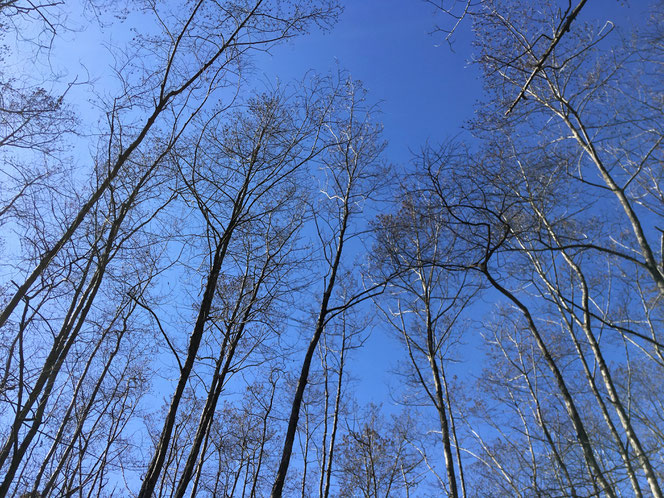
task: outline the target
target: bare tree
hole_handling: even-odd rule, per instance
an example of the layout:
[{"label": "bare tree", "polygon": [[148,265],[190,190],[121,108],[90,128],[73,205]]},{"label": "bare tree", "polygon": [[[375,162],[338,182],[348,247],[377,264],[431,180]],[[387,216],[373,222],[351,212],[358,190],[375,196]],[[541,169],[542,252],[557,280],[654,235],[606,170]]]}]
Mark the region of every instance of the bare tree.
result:
[{"label": "bare tree", "polygon": [[200,212],[208,233],[209,253],[207,257],[208,273],[196,320],[181,367],[179,377],[156,449],[140,494],[151,496],[163,467],[181,399],[194,368],[204,336],[215,323],[213,310],[220,276],[228,264],[227,257],[231,254],[235,238],[245,231],[266,230],[267,237],[262,244],[265,258],[256,260],[255,247],[244,247],[247,267],[238,275],[237,300],[226,312],[230,312],[225,325],[217,324],[224,337],[212,378],[205,409],[176,495],[182,496],[186,490],[199,450],[211,421],[225,376],[233,361],[238,342],[243,335],[244,328],[251,319],[266,281],[281,263],[284,247],[289,247],[300,222],[291,217],[292,226],[280,226],[276,221],[286,209],[298,210],[293,202],[298,200],[296,175],[299,169],[325,148],[318,138],[320,130],[328,118],[326,109],[332,96],[321,92],[316,83],[309,94],[302,96],[299,102],[289,101],[279,94],[267,95],[251,101],[246,115],[237,115],[234,123],[217,132],[214,119],[205,122],[191,149],[178,152],[182,181],[186,184],[190,201]]},{"label": "bare tree", "polygon": [[[536,350],[528,351],[521,347],[524,339],[496,333],[490,343],[503,353],[506,380],[493,379],[505,390],[501,401],[521,420],[520,429],[503,419],[501,444],[513,445],[509,461],[480,440],[482,460],[507,482],[512,492],[522,494],[527,487],[545,485],[540,458],[548,454],[556,464],[558,485],[574,494],[586,485],[575,476],[577,466],[556,440],[560,432],[559,407],[544,400],[555,398],[566,411],[584,455],[590,484],[607,495],[623,492],[661,496],[660,479],[654,463],[661,451],[651,431],[631,416],[636,402],[629,389],[621,390],[622,375],[635,369],[637,358],[661,369],[661,342],[651,319],[660,315],[662,279],[657,243],[659,238],[659,166],[653,157],[661,150],[661,111],[653,103],[662,96],[657,74],[661,53],[652,42],[661,34],[661,18],[656,12],[652,26],[623,37],[610,21],[596,26],[576,20],[585,2],[469,2],[463,16],[472,21],[488,95],[471,124],[479,145],[461,159],[442,151],[428,151],[423,166],[459,247],[463,248],[458,264],[484,275],[488,284],[505,297],[522,320],[515,328],[529,330]],[[515,430],[525,435],[521,444],[508,439]],[[529,468],[531,484],[517,470]],[[540,364],[547,365],[548,373],[538,371]]]},{"label": "bare tree", "polygon": [[[450,496],[465,495],[463,468],[455,433],[451,402],[448,393],[445,370],[450,350],[457,340],[454,335],[464,310],[478,288],[472,274],[458,270],[459,255],[455,253],[455,236],[447,228],[447,224],[436,204],[431,204],[412,187],[405,187],[400,208],[396,215],[381,215],[378,220],[378,238],[373,258],[376,270],[382,274],[395,276],[389,282],[388,291],[377,298],[377,305],[382,312],[386,322],[399,334],[409,357],[415,381],[424,391],[437,412]],[[457,446],[454,457],[452,446]]]},{"label": "bare tree", "polygon": [[[126,65],[118,70],[124,92],[109,105],[108,113],[109,155],[103,176],[66,226],[61,236],[39,256],[36,266],[28,274],[0,315],[0,328],[6,322],[33,285],[73,235],[99,200],[120,174],[125,172],[131,157],[145,142],[153,131],[160,126],[173,130],[171,144],[180,136],[192,118],[216,90],[229,85],[243,62],[243,55],[251,49],[267,49],[278,41],[291,37],[306,30],[312,24],[326,24],[336,15],[335,5],[325,2],[313,4],[304,9],[297,7],[283,9],[264,0],[237,4],[213,5],[201,1],[192,3],[188,11],[162,10],[162,6],[153,6],[152,13],[163,31],[158,37],[139,37],[138,52],[127,58]],[[148,55],[159,63],[153,68],[143,68],[140,63]],[[131,114],[141,109],[141,117],[136,121]]]},{"label": "bare tree", "polygon": [[321,189],[322,200],[325,204],[320,215],[314,217],[325,260],[323,286],[316,323],[303,359],[291,408],[279,469],[273,485],[272,496],[281,496],[289,466],[303,398],[314,356],[327,323],[338,313],[369,297],[380,288],[381,284],[355,294],[347,300],[335,303],[335,291],[346,244],[359,233],[353,231],[353,223],[362,210],[363,204],[376,192],[380,169],[380,155],[384,146],[380,141],[380,131],[371,120],[370,109],[366,108],[363,91],[351,79],[341,81],[333,114],[333,118],[328,127],[329,139],[332,145],[320,160],[323,166]]},{"label": "bare tree", "polygon": [[[348,383],[347,362],[352,351],[362,347],[366,339],[365,329],[369,326],[369,320],[361,315],[356,308],[346,309],[328,324],[322,338],[322,343],[320,349],[324,404],[323,411],[323,432],[320,445],[319,496],[327,498],[331,491],[332,477],[337,461],[336,456],[340,426],[347,411],[348,401],[345,397],[345,387]],[[342,288],[349,285],[342,282]],[[332,398],[331,389],[335,390]],[[336,382],[336,387],[331,383]]]},{"label": "bare tree", "polygon": [[340,445],[340,481],[342,489],[340,496],[355,496],[358,491],[365,497],[389,496],[398,490],[405,489],[407,494],[410,488],[416,486],[418,466],[422,461],[420,456],[409,443],[415,422],[406,415],[392,418],[389,422],[382,418],[378,405],[368,405],[366,413],[360,417],[359,427],[348,431]]},{"label": "bare tree", "polygon": [[[127,226],[128,231],[121,230],[128,217],[138,214],[132,211],[138,201],[146,183],[151,176],[151,168],[147,169],[128,193],[119,188],[109,195],[110,211],[104,214],[104,220],[94,218],[88,234],[92,240],[91,248],[79,271],[77,254],[73,254],[74,268],[68,268],[75,283],[71,286],[73,293],[64,295],[70,299],[65,319],[60,322],[59,317],[46,321],[53,334],[53,341],[44,358],[35,357],[36,362],[44,361],[40,367],[26,362],[23,357],[24,335],[33,321],[38,322],[44,319],[40,308],[45,307],[44,300],[33,305],[28,299],[24,309],[24,320],[19,329],[17,338],[12,342],[11,353],[7,358],[6,373],[15,367],[22,378],[16,389],[17,403],[10,430],[0,451],[0,462],[7,463],[5,478],[0,485],[0,489],[7,490],[11,484],[14,475],[44,420],[52,393],[57,386],[58,377],[68,355],[73,350],[82,331],[86,330],[96,297],[103,288],[105,277],[109,278],[111,265],[116,258],[122,258],[124,245],[151,222],[151,218],[144,219]],[[57,285],[47,291],[55,293],[57,298]],[[18,365],[12,367],[14,360]],[[162,208],[157,206],[156,213]],[[165,201],[167,205],[172,198]]]}]

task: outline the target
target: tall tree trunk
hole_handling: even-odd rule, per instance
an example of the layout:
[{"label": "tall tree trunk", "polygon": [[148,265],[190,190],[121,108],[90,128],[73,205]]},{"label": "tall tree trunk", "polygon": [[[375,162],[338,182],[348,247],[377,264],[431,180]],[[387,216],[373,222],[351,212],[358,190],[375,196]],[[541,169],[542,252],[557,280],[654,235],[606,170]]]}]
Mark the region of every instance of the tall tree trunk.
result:
[{"label": "tall tree trunk", "polygon": [[163,429],[139,492],[139,498],[151,498],[160,475],[169,446],[179,405],[195,361],[212,305],[220,272],[234,227],[230,226],[218,242],[216,246],[203,297],[195,325],[189,339],[189,344],[185,361],[180,372],[180,377],[171,401],[169,409],[164,421]]},{"label": "tall tree trunk", "polygon": [[284,484],[289,465],[299,418],[299,413],[302,403],[303,396],[307,383],[312,360],[317,346],[325,326],[329,311],[329,301],[335,286],[337,274],[341,259],[349,216],[348,207],[345,203],[340,230],[337,240],[335,257],[331,265],[329,279],[323,295],[314,333],[311,339],[303,361],[294,398],[291,407],[290,415],[280,463],[271,494],[272,498],[281,498]]},{"label": "tall tree trunk", "polygon": [[606,479],[595,457],[590,440],[573,398],[559,369],[553,357],[549,351],[527,307],[512,293],[503,287],[496,281],[488,270],[485,262],[482,266],[481,271],[487,278],[492,286],[516,305],[523,315],[543,357],[554,377],[557,387],[562,397],[568,414],[576,433],[576,437],[582,448],[585,460],[588,466],[593,483],[599,483],[601,490],[611,498],[616,498],[616,494]]}]

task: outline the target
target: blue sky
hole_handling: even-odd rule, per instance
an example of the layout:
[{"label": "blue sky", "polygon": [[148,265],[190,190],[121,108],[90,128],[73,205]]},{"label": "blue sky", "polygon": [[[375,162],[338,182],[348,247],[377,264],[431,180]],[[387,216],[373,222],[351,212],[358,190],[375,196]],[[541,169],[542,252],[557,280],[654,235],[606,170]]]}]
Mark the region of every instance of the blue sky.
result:
[{"label": "blue sky", "polygon": [[389,142],[389,160],[398,163],[406,163],[410,158],[409,147],[417,150],[427,139],[435,142],[456,134],[464,122],[472,116],[473,105],[482,88],[476,68],[467,65],[470,34],[467,25],[460,31],[453,53],[441,34],[430,34],[436,21],[433,7],[417,0],[360,0],[354,2],[344,1],[345,10],[337,25],[329,32],[317,32],[278,47],[272,51],[272,56],[257,60],[257,71],[269,79],[277,75],[285,81],[294,78],[299,78],[309,69],[324,73],[334,69],[336,64],[349,71],[353,78],[361,80],[369,92],[369,100],[380,103],[386,138]]},{"label": "blue sky", "polygon": [[[462,23],[455,33],[452,45],[445,41],[445,34],[433,32],[436,25],[447,26],[448,19],[423,0],[356,0],[343,2],[345,10],[337,24],[328,32],[315,32],[277,47],[267,56],[257,57],[255,61],[256,76],[265,81],[279,79],[284,82],[299,79],[309,70],[321,73],[334,71],[336,66],[349,71],[353,78],[361,80],[369,92],[369,101],[380,103],[385,138],[388,142],[385,158],[401,171],[408,169],[413,152],[417,152],[427,141],[434,144],[463,135],[463,125],[473,117],[475,104],[483,98],[482,83],[477,66],[472,63],[472,33],[470,23]],[[358,398],[391,404],[389,382],[394,392],[399,381],[392,373],[400,356],[400,347],[386,325],[378,324],[362,350],[350,353],[354,377],[359,381],[355,387]],[[648,2],[644,0],[627,2],[614,0],[589,1],[578,22],[603,23],[609,19],[617,24],[629,24],[633,18],[640,18]],[[478,374],[482,371],[479,330],[464,339],[467,345],[457,352],[464,360],[453,367],[453,371]],[[491,308],[480,303],[476,319],[480,320]]]},{"label": "blue sky", "polygon": [[[259,89],[262,82],[301,80],[308,71],[320,73],[335,72],[337,67],[349,72],[352,77],[362,81],[369,94],[369,101],[379,103],[382,113],[379,117],[385,126],[384,138],[390,143],[384,157],[400,171],[408,170],[412,154],[427,142],[434,144],[459,135],[470,141],[469,135],[463,135],[464,123],[473,117],[475,104],[484,97],[478,67],[472,64],[471,26],[464,22],[456,32],[453,47],[446,42],[443,33],[433,33],[436,24],[444,25],[450,21],[423,0],[340,0],[346,8],[337,25],[327,32],[315,32],[276,47],[269,54],[255,55],[253,81]],[[69,96],[83,118],[95,122],[100,110],[88,104],[88,98],[92,92],[111,94],[115,91],[108,69],[113,60],[102,47],[113,44],[122,45],[128,30],[97,32],[91,30],[65,34],[69,44],[62,43],[60,59],[48,61],[65,74],[64,81],[71,82],[78,76],[80,82],[87,79],[85,65],[90,71],[90,78],[95,84],[75,87]],[[377,321],[372,334],[362,350],[350,351],[352,376],[358,380],[354,393],[362,402],[375,401],[391,405],[389,381],[396,390],[401,379],[392,374],[403,351],[387,326]],[[621,25],[642,20],[647,0],[590,0],[577,22],[591,21],[601,24],[609,20]],[[452,368],[459,372],[479,373],[481,366],[479,330],[472,330],[457,355],[464,360]],[[86,173],[95,143],[83,136],[81,150],[76,149],[71,153]],[[480,320],[490,312],[492,305],[488,300],[478,304],[475,319]],[[362,247],[346,253],[348,263],[355,258],[364,258]],[[157,391],[157,395],[170,400],[171,390]],[[19,57],[11,62],[17,67],[29,64]],[[83,132],[94,134],[94,126],[88,126]],[[294,368],[298,367],[298,356],[294,355]],[[178,339],[185,343],[187,334]]]},{"label": "blue sky", "polygon": [[[444,34],[433,32],[436,25],[448,26],[451,21],[423,0],[344,0],[344,12],[338,23],[328,32],[315,32],[274,48],[269,57],[256,58],[256,72],[267,80],[278,77],[285,81],[301,78],[308,69],[323,73],[333,70],[336,64],[350,72],[353,78],[361,80],[369,91],[369,98],[380,103],[386,138],[389,142],[389,159],[398,164],[407,163],[411,157],[409,149],[418,150],[427,140],[436,143],[458,135],[466,121],[473,116],[474,104],[482,98],[482,86],[476,66],[470,63],[473,55],[471,45],[472,35],[470,23],[462,23],[455,33],[452,46],[445,41]],[[579,21],[629,23],[632,18],[641,18],[648,4],[647,0],[592,0],[585,6]]]},{"label": "blue sky", "polygon": [[[380,103],[385,138],[389,143],[385,158],[400,171],[407,170],[412,154],[428,141],[434,144],[463,133],[463,124],[473,116],[475,103],[482,99],[482,83],[476,66],[472,64],[471,25],[463,22],[455,33],[452,47],[445,41],[444,34],[433,32],[436,25],[449,26],[449,20],[423,0],[342,0],[344,11],[336,25],[327,32],[316,31],[275,47],[268,55],[257,54],[254,61],[254,74],[258,86],[263,82],[300,80],[310,70],[320,73],[335,71],[337,67],[348,71],[354,79],[361,79],[369,93],[369,101]],[[108,66],[113,62],[104,46],[120,46],[125,42],[126,30],[108,29],[101,33],[85,28],[82,20],[79,31],[64,34],[69,43],[61,46],[60,59],[50,61],[72,81],[77,75],[80,81],[87,80],[86,67],[96,87],[108,92]],[[363,350],[354,352],[356,373],[361,379],[358,396],[386,399],[387,383],[400,351],[394,340],[386,338],[386,327],[378,327]],[[629,23],[631,18],[639,19],[648,1],[591,0],[582,12],[579,21],[611,21]],[[76,99],[78,110],[92,121],[97,117],[84,98]],[[89,151],[83,150],[78,161],[87,165]],[[84,94],[90,87],[74,88]]]},{"label": "blue sky", "polygon": [[[413,151],[417,150],[428,140],[435,143],[458,134],[464,122],[472,117],[473,105],[482,89],[475,66],[467,65],[471,35],[467,25],[461,30],[453,52],[440,34],[430,34],[434,26],[434,8],[420,1],[388,0],[383,1],[361,0],[354,2],[344,2],[344,13],[331,31],[316,32],[275,48],[270,55],[256,58],[255,70],[259,79],[271,81],[277,78],[284,82],[299,79],[309,70],[324,74],[339,68],[348,71],[353,78],[361,80],[368,91],[368,101],[379,103],[382,114],[378,117],[384,125],[384,137],[388,142],[385,159],[401,171],[407,168]],[[371,336],[362,349],[350,352],[351,375],[358,381],[353,388],[358,399],[383,403],[385,407],[391,405],[389,380],[394,384],[393,371],[396,367],[400,349],[393,332],[377,321]],[[348,253],[349,261],[360,256]]]}]

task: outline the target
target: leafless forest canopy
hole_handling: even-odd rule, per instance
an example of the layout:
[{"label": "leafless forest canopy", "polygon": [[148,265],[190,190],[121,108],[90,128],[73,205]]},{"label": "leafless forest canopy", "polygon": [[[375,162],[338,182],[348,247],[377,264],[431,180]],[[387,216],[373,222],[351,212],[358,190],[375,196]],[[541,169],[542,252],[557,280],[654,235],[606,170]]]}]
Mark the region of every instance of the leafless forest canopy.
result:
[{"label": "leafless forest canopy", "polygon": [[[334,27],[344,8],[337,0],[86,0],[74,1],[0,0],[0,497],[204,496],[471,497],[663,497],[664,469],[664,2],[654,1],[642,23],[632,25],[586,15],[595,0],[415,0],[431,9],[432,43],[454,42],[462,31],[472,35],[472,62],[484,84],[471,120],[453,140],[421,145],[408,164],[393,165],[380,120],[379,100],[341,68],[271,85],[255,80],[255,64],[281,43]],[[113,42],[93,49],[110,56],[102,75],[71,77],[56,70],[62,40],[77,36],[85,25],[113,35]],[[357,387],[364,363],[383,360],[369,349],[378,335],[398,349],[390,399],[367,399]]]}]

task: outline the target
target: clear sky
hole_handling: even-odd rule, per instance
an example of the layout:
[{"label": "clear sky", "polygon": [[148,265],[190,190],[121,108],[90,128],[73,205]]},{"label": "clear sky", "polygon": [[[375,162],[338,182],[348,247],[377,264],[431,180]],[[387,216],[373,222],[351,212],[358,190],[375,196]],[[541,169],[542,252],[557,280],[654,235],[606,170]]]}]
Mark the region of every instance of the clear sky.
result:
[{"label": "clear sky", "polygon": [[[355,78],[361,80],[369,91],[369,98],[381,102],[386,139],[390,142],[389,155],[393,162],[404,163],[410,160],[409,148],[417,151],[426,140],[435,143],[460,134],[464,123],[473,116],[474,104],[482,98],[482,86],[476,66],[472,65],[471,26],[463,22],[456,31],[451,47],[445,40],[444,34],[433,32],[436,25],[448,26],[451,21],[423,0],[343,0],[344,11],[337,25],[327,32],[315,32],[278,47],[271,52],[271,57],[257,58],[257,71],[269,79],[278,76],[284,81],[300,78],[309,69],[324,73],[334,69],[335,61]],[[603,22],[609,19],[618,24],[643,15],[648,0],[590,0],[578,20]]]},{"label": "clear sky", "polygon": [[381,102],[382,118],[385,128],[385,137],[390,143],[389,152],[390,160],[397,163],[407,162],[410,158],[409,148],[417,149],[427,140],[438,141],[458,133],[460,126],[472,115],[473,103],[482,90],[476,69],[467,64],[469,53],[469,27],[465,26],[460,31],[453,53],[441,34],[430,34],[434,27],[434,11],[430,5],[418,0],[357,0],[343,2],[345,9],[337,25],[329,32],[315,33],[278,47],[272,53],[273,57],[260,58],[256,64],[267,77],[277,75],[284,79],[299,78],[308,68],[324,73],[334,69],[336,63],[350,72],[353,78],[361,80],[369,91],[369,99]]},{"label": "clear sky", "polygon": [[[483,98],[482,85],[477,66],[471,63],[473,57],[471,25],[463,22],[456,31],[451,46],[445,39],[445,33],[434,32],[436,25],[448,26],[450,21],[423,0],[345,0],[343,16],[329,32],[316,32],[275,48],[270,55],[256,58],[256,73],[268,81],[278,78],[285,82],[300,78],[310,69],[320,73],[334,71],[336,64],[364,83],[370,101],[380,103],[385,138],[389,143],[385,158],[400,170],[408,169],[412,155],[427,141],[434,144],[463,134],[463,126],[473,115],[475,104]],[[400,350],[391,334],[383,325],[378,325],[363,349],[352,353],[354,375],[360,381],[356,388],[359,399],[389,402],[387,381],[395,383],[395,377],[389,371],[395,369]],[[609,20],[618,25],[643,17],[648,1],[590,0],[577,21],[599,23]],[[456,366],[466,372],[481,373],[481,359],[475,338],[470,337],[463,354],[464,361]]]},{"label": "clear sky", "polygon": [[[436,25],[449,26],[450,21],[423,0],[342,0],[344,11],[336,25],[327,32],[316,31],[275,48],[268,54],[255,56],[255,73],[258,83],[278,79],[284,82],[301,79],[308,70],[324,74],[340,68],[348,71],[354,79],[361,79],[369,93],[369,102],[380,102],[385,138],[389,144],[384,158],[400,170],[407,169],[413,151],[417,151],[427,141],[434,144],[463,133],[463,124],[472,117],[475,103],[482,99],[482,83],[476,66],[472,64],[471,25],[463,22],[455,33],[452,46],[446,42],[444,33],[434,32]],[[100,33],[90,29],[81,21],[80,29],[64,36],[71,45],[62,47],[60,59],[50,61],[72,81],[77,77],[79,82],[91,78],[97,88],[107,88],[107,66],[113,62],[104,46],[121,46],[125,40],[119,38],[124,31],[109,28]],[[357,395],[385,399],[388,370],[394,367],[399,350],[393,340],[386,339],[385,329],[376,329],[362,352],[354,352],[356,372],[362,379]],[[578,20],[602,22],[609,19],[616,23],[628,23],[642,16],[648,0],[590,0]],[[85,104],[87,98],[74,99],[81,115],[94,114]],[[88,151],[82,151],[80,162],[87,164]],[[90,91],[90,86],[71,90]]]}]

